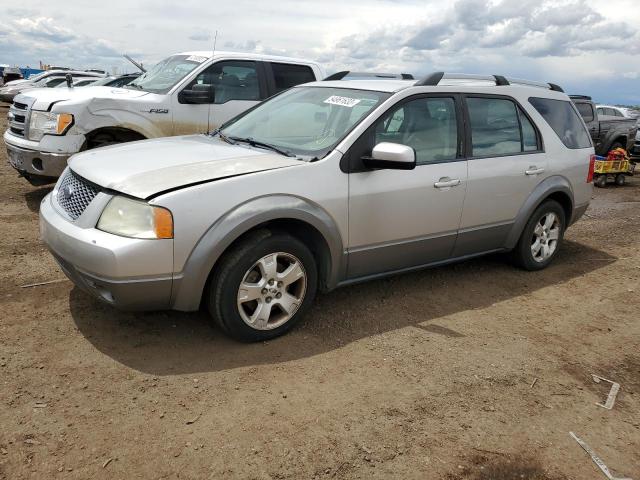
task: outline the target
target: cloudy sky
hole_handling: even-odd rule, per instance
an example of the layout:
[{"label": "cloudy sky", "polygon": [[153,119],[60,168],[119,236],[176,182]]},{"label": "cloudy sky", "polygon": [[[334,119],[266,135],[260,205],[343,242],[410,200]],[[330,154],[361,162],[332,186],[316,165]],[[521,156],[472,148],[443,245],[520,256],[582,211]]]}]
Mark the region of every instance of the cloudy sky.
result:
[{"label": "cloudy sky", "polygon": [[78,0],[59,2],[29,0],[9,1],[5,4],[0,25],[0,63],[37,66],[39,61],[85,68],[93,67],[130,69],[120,55],[127,53],[149,65],[174,52],[212,49],[212,31],[218,30],[217,49],[273,53],[312,58],[324,63],[329,73],[343,69],[377,71],[411,72],[415,75],[437,70],[453,72],[486,73],[549,81],[561,84],[568,92],[589,94],[602,102],[640,104],[640,9],[637,0],[347,0],[282,0],[275,2],[252,0],[217,1],[113,0],[94,5]]}]

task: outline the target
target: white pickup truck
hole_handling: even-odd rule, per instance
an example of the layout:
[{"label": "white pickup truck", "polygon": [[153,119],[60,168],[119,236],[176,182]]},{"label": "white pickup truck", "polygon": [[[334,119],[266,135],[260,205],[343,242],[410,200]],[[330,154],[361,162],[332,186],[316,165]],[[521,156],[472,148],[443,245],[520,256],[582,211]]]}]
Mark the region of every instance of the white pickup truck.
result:
[{"label": "white pickup truck", "polygon": [[78,152],[111,144],[161,137],[209,132],[268,97],[299,84],[322,79],[325,75],[323,68],[313,61],[256,54],[217,52],[186,52],[170,56],[123,88],[99,87],[40,89],[16,96],[9,112],[9,127],[3,137],[7,148],[9,161],[16,170],[33,185],[41,185],[53,182],[63,171],[70,156]]}]

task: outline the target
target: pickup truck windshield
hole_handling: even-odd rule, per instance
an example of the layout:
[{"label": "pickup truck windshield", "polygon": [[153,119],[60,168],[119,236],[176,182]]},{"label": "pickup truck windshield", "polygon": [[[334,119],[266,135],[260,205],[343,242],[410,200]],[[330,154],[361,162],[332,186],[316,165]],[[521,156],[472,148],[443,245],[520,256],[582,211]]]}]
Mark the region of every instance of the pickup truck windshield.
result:
[{"label": "pickup truck windshield", "polygon": [[292,154],[314,158],[322,158],[374,109],[391,95],[387,93],[343,88],[311,87],[297,87],[289,90],[261,104],[243,115],[232,120],[221,129],[221,133],[232,141],[246,141],[250,144],[266,144]]},{"label": "pickup truck windshield", "polygon": [[163,94],[167,92],[188,74],[209,58],[193,55],[175,55],[165,59],[143,74],[135,80],[127,85],[126,88],[137,89],[155,93]]}]

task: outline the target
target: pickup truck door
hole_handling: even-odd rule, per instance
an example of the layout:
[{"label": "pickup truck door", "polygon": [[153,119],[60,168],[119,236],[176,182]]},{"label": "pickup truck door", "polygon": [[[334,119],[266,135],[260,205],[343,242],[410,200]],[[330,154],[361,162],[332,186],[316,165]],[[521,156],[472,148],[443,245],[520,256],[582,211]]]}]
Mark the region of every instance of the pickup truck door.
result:
[{"label": "pickup truck door", "polygon": [[214,63],[197,75],[183,90],[192,89],[194,85],[211,86],[213,102],[204,104],[186,104],[179,94],[174,96],[173,119],[174,135],[201,133],[212,131],[228,120],[243,112],[259,102],[268,95],[264,78],[264,70],[260,62],[240,60],[223,60]]},{"label": "pickup truck door", "polygon": [[[347,154],[351,164],[356,166],[349,172],[349,225],[348,278],[357,278],[415,267],[448,259],[454,247],[466,190],[467,164],[461,153],[463,124],[457,95],[434,95],[415,96],[395,106],[375,123],[356,141]],[[413,171],[387,169],[370,170],[357,166],[362,156],[370,155],[373,147],[381,141],[409,145],[416,151],[417,165]]]},{"label": "pickup truck door", "polygon": [[591,102],[573,101],[578,111],[582,117],[586,125],[594,145],[599,145],[601,140],[600,123],[598,119],[598,115]]}]

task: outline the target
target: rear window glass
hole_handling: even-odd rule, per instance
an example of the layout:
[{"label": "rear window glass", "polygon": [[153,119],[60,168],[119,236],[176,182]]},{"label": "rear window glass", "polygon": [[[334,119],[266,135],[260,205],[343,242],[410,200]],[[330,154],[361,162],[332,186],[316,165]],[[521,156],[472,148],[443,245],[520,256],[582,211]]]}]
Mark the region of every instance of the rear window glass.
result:
[{"label": "rear window glass", "polygon": [[580,114],[586,122],[590,122],[594,120],[594,114],[592,105],[588,103],[577,103],[575,104]]},{"label": "rear window glass", "polygon": [[529,101],[545,120],[558,136],[567,148],[574,149],[588,148],[592,146],[591,140],[580,117],[573,106],[572,102],[552,99],[531,97]]},{"label": "rear window glass", "polygon": [[275,81],[276,92],[280,92],[297,85],[310,82],[315,81],[315,77],[311,68],[307,66],[290,64],[276,63],[271,63],[271,65]]}]

